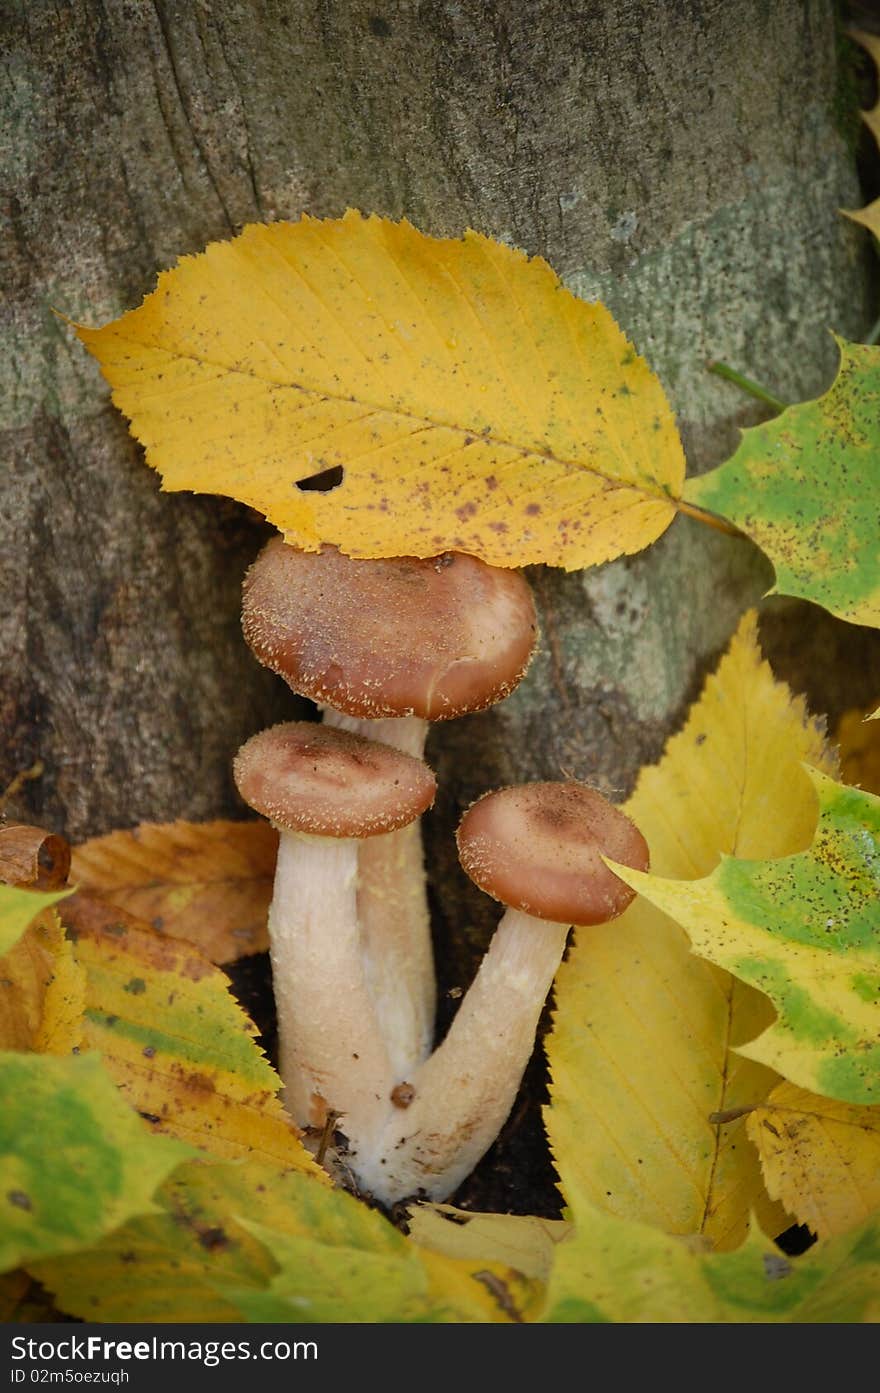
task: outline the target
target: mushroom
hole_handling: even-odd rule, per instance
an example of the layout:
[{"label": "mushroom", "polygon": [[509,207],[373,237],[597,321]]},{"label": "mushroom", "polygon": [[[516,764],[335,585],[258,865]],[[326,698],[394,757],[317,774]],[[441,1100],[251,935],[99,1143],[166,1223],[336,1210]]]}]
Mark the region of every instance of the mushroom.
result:
[{"label": "mushroom", "polygon": [[[451,553],[428,559],[352,560],[330,545],[313,554],[297,550],[276,537],[268,542],[246,575],[243,590],[243,633],[258,659],[285,679],[291,688],[324,708],[324,722],[388,743],[417,757],[423,754],[428,722],[448,719],[486,708],[509,694],[524,676],[537,639],[537,621],[530,587],[519,573],[492,567],[470,555]],[[434,1031],[435,983],[421,841],[417,823],[368,843],[360,851],[358,905],[369,981],[384,1028],[394,1072],[402,1082],[432,1049]]]},{"label": "mushroom", "polygon": [[342,1128],[353,1150],[374,1133],[386,1115],[394,1083],[387,1048],[365,976],[356,906],[357,854],[360,840],[390,833],[415,819],[434,801],[435,776],[422,761],[385,745],[313,722],[289,722],[261,731],[242,746],[234,762],[234,778],[242,799],[278,827],[280,838],[269,924],[271,956],[279,1036],[280,1069],[288,1107],[300,1127],[321,1127],[331,1112],[343,1115]]},{"label": "mushroom", "polygon": [[389,1204],[418,1193],[436,1201],[449,1197],[486,1152],[509,1114],[534,1045],[540,1014],[565,948],[569,925],[594,926],[619,916],[635,893],[605,866],[602,855],[638,869],[648,869],[648,848],[640,832],[624,814],[584,783],[532,783],[487,794],[471,806],[460,823],[457,838],[462,867],[478,886],[507,906],[480,967],[443,1042],[410,1080],[412,1093],[405,1110],[393,1114],[373,1153],[360,1156],[359,1177],[378,1199]]}]

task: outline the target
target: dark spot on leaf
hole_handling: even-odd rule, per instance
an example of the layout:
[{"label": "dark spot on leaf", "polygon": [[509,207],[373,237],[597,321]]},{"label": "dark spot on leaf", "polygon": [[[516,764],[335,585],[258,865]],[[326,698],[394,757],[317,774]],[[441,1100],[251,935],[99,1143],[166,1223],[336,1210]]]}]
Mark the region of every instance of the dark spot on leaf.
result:
[{"label": "dark spot on leaf", "polygon": [[20,1190],[12,1190],[7,1193],[7,1200],[13,1205],[25,1211],[31,1211],[32,1207],[32,1203],[30,1197],[24,1192]]},{"label": "dark spot on leaf", "polygon": [[138,1110],[141,1117],[145,1120],[152,1124],[158,1124],[161,1120],[159,1116],[142,1110]]},{"label": "dark spot on leaf", "polygon": [[132,979],[125,984],[123,989],[127,992],[133,995],[138,995],[143,994],[146,990],[146,984],[143,978],[137,977]]},{"label": "dark spot on leaf", "polygon": [[155,1056],[156,1052],[155,1047],[151,1046],[147,1046],[143,1049],[142,1053],[145,1058],[151,1059]]},{"label": "dark spot on leaf", "polygon": [[199,1243],[207,1250],[212,1252],[229,1246],[229,1240],[223,1229],[218,1227],[208,1229],[199,1234]]},{"label": "dark spot on leaf", "polygon": [[343,482],[344,474],[344,468],[338,465],[324,469],[301,480],[295,481],[295,487],[302,491],[312,491],[329,492],[336,488]]}]

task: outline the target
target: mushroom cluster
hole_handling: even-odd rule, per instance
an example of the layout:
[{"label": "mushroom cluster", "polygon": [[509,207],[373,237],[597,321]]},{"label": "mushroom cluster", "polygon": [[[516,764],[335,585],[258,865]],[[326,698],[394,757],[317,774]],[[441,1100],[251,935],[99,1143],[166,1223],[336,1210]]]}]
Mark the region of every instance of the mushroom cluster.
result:
[{"label": "mushroom cluster", "polygon": [[233,769],[240,796],[279,829],[280,841],[269,927],[284,1098],[299,1127],[314,1136],[338,1120],[346,1144],[345,1163],[360,1189],[386,1205],[418,1194],[436,1200],[450,1196],[491,1144],[513,1105],[570,926],[599,924],[620,914],[634,893],[609,871],[601,856],[641,869],[648,868],[648,847],[630,820],[593,790],[577,782],[531,784],[486,794],[466,812],[456,833],[461,864],[476,885],[507,907],[486,954],[442,1043],[434,1050],[435,981],[419,819],[433,801],[436,781],[423,758],[428,723],[484,709],[513,691],[527,671],[537,640],[536,608],[524,577],[463,554],[355,562],[330,546],[305,554],[274,537],[249,569],[243,588],[243,632],[257,658],[324,711],[322,722],[289,722],[254,735],[239,751]]}]

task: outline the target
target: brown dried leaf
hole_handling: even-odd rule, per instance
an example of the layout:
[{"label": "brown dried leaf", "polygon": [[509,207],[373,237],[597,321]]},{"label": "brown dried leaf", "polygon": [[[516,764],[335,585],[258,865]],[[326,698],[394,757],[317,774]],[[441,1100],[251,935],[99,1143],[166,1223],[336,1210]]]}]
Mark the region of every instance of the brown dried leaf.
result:
[{"label": "brown dried leaf", "polygon": [[73,884],[126,911],[164,935],[191,942],[214,963],[222,965],[268,948],[267,919],[277,848],[277,833],[265,822],[217,821],[202,823],[145,824],[92,839],[74,849],[71,874]]}]

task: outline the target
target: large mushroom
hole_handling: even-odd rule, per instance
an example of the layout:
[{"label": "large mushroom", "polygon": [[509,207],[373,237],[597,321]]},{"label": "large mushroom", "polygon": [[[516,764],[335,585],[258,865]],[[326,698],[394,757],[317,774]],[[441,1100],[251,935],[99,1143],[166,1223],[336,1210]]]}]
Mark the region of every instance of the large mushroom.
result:
[{"label": "large mushroom", "polygon": [[280,1067],[288,1108],[300,1127],[321,1127],[331,1112],[342,1115],[341,1128],[355,1153],[363,1138],[372,1138],[386,1116],[394,1078],[383,1033],[365,976],[356,903],[357,853],[362,840],[389,834],[415,819],[434,801],[435,777],[422,761],[381,743],[310,721],[279,724],[250,738],[239,751],[234,763],[234,778],[243,800],[279,828],[279,848],[269,922],[271,955],[279,1037]]},{"label": "large mushroom", "polygon": [[565,948],[569,926],[595,926],[619,916],[635,894],[604,865],[603,855],[633,868],[648,869],[648,848],[640,832],[628,818],[593,789],[577,782],[538,783],[508,788],[483,796],[465,814],[456,833],[462,866],[475,883],[507,907],[479,969],[443,1042],[413,1076],[407,1109],[391,1115],[374,1151],[359,1158],[359,1177],[379,1200],[390,1204],[416,1194],[435,1200],[446,1199],[472,1170],[497,1135],[512,1106],[534,1044],[540,1014]]},{"label": "large mushroom", "polygon": [[[258,659],[285,679],[294,692],[310,698],[324,709],[324,722],[388,743],[417,757],[423,754],[428,723],[482,710],[509,694],[524,676],[537,640],[537,622],[530,587],[518,572],[492,567],[470,555],[451,553],[428,559],[353,560],[331,546],[307,554],[273,537],[248,571],[243,588],[242,632]],[[419,826],[411,824],[393,836],[372,840],[363,847],[359,860],[358,908],[369,983],[382,1021],[394,1072],[402,1083],[431,1050],[434,1032],[435,982]]]}]

